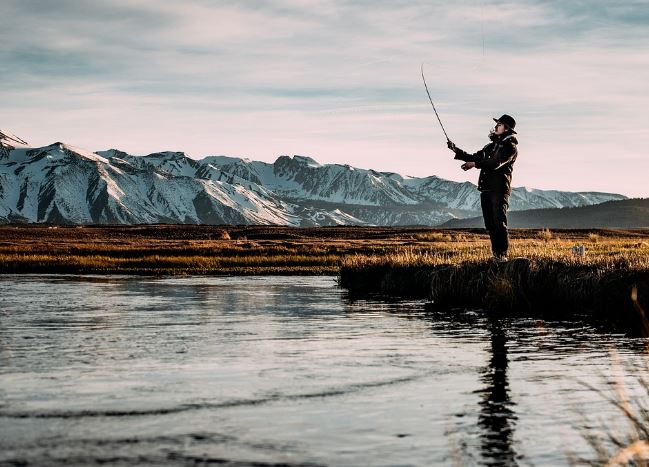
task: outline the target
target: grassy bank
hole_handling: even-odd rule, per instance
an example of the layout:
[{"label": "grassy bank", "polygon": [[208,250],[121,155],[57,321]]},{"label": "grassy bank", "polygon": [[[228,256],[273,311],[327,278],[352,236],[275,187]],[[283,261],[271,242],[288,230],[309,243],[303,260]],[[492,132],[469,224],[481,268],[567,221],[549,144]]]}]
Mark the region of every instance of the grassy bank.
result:
[{"label": "grassy bank", "polygon": [[582,257],[573,255],[570,248],[575,239],[551,238],[539,241],[531,238],[514,240],[511,251],[516,256],[506,263],[496,263],[490,259],[488,248],[462,249],[446,252],[421,252],[406,250],[386,255],[361,255],[346,258],[341,266],[340,283],[353,297],[386,296],[430,299],[435,306],[484,308],[497,312],[556,319],[569,318],[581,315],[649,335],[649,328],[644,317],[644,310],[649,310],[649,246],[639,238],[594,237],[591,232],[586,255]]}]

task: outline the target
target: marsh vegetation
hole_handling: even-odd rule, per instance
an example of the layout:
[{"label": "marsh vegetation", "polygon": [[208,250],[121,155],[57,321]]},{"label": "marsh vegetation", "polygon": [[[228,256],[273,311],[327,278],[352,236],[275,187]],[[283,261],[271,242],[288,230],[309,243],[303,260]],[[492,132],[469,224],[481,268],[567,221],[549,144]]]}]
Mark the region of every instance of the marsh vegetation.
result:
[{"label": "marsh vegetation", "polygon": [[[249,226],[205,226],[183,225],[121,226],[89,226],[83,227],[26,225],[0,226],[0,273],[96,273],[157,274],[330,274],[362,272],[371,267],[409,267],[446,265],[487,261],[490,256],[488,237],[482,229],[454,229],[367,227],[332,227],[304,228]],[[537,260],[550,260],[572,265],[595,265],[606,268],[621,267],[645,268],[649,261],[649,231],[579,230],[518,229],[512,231],[511,257],[524,257]],[[576,258],[571,252],[571,246],[584,245],[588,254]]]}]

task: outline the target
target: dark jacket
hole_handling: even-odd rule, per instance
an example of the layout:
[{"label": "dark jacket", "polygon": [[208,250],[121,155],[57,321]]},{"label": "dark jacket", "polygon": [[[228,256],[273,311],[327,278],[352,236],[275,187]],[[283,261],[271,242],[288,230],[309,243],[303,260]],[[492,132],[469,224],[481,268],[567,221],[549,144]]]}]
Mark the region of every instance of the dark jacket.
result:
[{"label": "dark jacket", "polygon": [[479,151],[473,154],[467,153],[461,149],[457,148],[455,152],[455,158],[467,162],[475,162],[476,168],[481,169],[478,182],[478,189],[482,192],[490,191],[502,193],[511,194],[511,185],[513,166],[517,156],[517,140],[515,135],[511,133],[507,133],[499,137],[494,135],[491,136],[492,141]]}]

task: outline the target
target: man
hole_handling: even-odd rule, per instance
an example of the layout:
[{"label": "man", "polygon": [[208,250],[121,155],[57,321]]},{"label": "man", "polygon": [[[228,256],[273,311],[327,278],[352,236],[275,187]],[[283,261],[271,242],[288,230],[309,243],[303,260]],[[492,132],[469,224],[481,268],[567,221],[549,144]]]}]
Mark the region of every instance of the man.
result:
[{"label": "man", "polygon": [[460,149],[452,142],[448,140],[448,148],[455,152],[455,158],[466,162],[460,167],[465,171],[474,168],[480,169],[478,188],[480,192],[481,205],[485,226],[490,236],[492,251],[497,262],[506,262],[509,244],[507,226],[507,218],[508,200],[511,193],[511,184],[513,165],[517,156],[517,143],[514,118],[506,114],[497,119],[492,119],[497,123],[489,135],[491,142],[478,152],[470,154]]}]

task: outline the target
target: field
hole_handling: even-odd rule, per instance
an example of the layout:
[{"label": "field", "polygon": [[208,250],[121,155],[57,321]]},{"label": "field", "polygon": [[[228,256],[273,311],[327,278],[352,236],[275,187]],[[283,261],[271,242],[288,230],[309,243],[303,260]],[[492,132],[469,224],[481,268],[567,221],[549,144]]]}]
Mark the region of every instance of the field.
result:
[{"label": "field", "polygon": [[[356,270],[379,265],[406,266],[426,266],[486,261],[490,256],[488,236],[481,229],[442,230],[425,228],[338,227],[304,228],[246,226],[203,226],[185,225],[64,227],[60,226],[9,225],[0,227],[0,273],[73,273],[171,275],[203,274],[220,275],[243,274],[339,274],[341,269]],[[649,231],[584,231],[512,230],[510,257],[522,256],[557,260],[569,264],[595,264],[604,268],[622,264],[636,268],[646,268],[649,264]],[[574,256],[571,252],[572,245],[585,245],[585,257]]]}]

